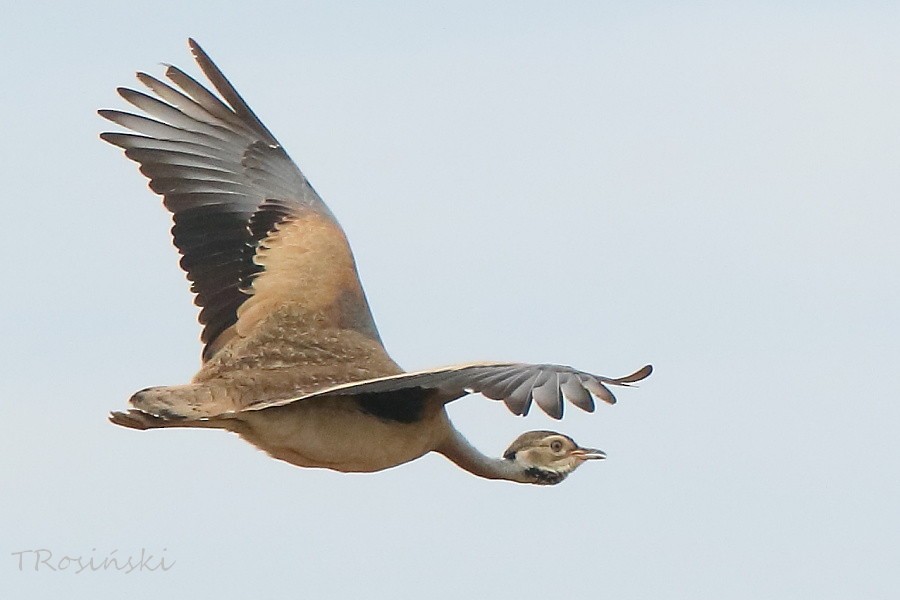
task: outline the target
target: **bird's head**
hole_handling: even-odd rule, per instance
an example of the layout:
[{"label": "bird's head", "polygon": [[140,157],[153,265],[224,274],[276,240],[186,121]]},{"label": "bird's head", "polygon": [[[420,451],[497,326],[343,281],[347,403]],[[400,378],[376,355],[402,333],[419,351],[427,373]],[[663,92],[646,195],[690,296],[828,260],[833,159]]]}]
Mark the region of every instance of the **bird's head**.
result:
[{"label": "bird's head", "polygon": [[559,483],[578,467],[587,460],[604,459],[607,455],[601,450],[581,447],[569,436],[551,431],[530,431],[519,436],[502,455],[505,460],[514,461],[522,470],[529,482],[540,485],[553,485]]}]

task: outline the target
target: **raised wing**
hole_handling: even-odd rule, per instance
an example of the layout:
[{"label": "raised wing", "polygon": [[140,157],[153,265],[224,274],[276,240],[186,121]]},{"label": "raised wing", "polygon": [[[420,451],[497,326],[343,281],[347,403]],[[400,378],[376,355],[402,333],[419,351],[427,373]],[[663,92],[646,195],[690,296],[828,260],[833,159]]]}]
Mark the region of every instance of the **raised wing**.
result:
[{"label": "raised wing", "polygon": [[260,410],[327,395],[385,394],[384,402],[391,402],[390,393],[415,388],[438,389],[452,399],[472,393],[479,393],[491,399],[502,400],[515,415],[527,415],[533,400],[549,416],[559,420],[563,415],[563,398],[584,411],[594,412],[594,396],[611,405],[617,401],[607,385],[627,386],[650,375],[652,367],[648,365],[625,377],[611,378],[592,374],[562,365],[509,363],[479,363],[408,373],[330,387],[304,396],[252,405],[245,410]]},{"label": "raised wing", "polygon": [[220,94],[222,99],[179,69],[170,65],[165,73],[174,86],[141,72],[136,76],[154,95],[121,87],[118,93],[143,114],[101,109],[98,114],[132,131],[128,133],[102,133],[101,138],[124,149],[127,157],[139,163],[141,172],[149,178],[151,190],[161,195],[174,220],[172,234],[200,311],[205,361],[236,336],[251,336],[255,326],[273,311],[289,305],[291,311],[308,315],[307,321],[357,331],[381,344],[346,237],[332,214],[278,142],[197,43],[189,39],[190,49],[204,74]]}]

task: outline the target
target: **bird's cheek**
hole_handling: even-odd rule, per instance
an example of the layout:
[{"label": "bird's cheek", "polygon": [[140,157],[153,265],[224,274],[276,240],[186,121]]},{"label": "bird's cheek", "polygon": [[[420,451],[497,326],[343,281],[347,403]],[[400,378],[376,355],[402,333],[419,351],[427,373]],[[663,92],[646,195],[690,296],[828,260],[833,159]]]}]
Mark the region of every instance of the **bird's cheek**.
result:
[{"label": "bird's cheek", "polygon": [[567,459],[566,464],[569,471],[574,470],[586,461],[586,459],[582,457],[576,456],[572,456]]},{"label": "bird's cheek", "polygon": [[516,456],[517,460],[518,460],[522,463],[530,465],[538,464],[541,462],[536,454],[534,449],[528,449],[530,450],[519,451]]}]

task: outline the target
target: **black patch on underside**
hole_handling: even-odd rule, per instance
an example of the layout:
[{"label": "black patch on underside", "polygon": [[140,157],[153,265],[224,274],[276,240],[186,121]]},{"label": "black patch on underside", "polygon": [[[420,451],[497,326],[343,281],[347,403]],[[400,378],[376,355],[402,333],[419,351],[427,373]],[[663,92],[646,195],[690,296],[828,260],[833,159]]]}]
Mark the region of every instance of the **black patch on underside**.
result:
[{"label": "black patch on underside", "polygon": [[410,424],[420,421],[422,417],[426,400],[433,390],[428,390],[418,387],[414,387],[389,392],[367,393],[356,395],[355,400],[363,412],[384,420]]},{"label": "black patch on underside", "polygon": [[566,475],[558,472],[543,469],[536,467],[530,467],[525,470],[526,475],[533,478],[536,483],[550,485],[557,484],[563,480]]}]

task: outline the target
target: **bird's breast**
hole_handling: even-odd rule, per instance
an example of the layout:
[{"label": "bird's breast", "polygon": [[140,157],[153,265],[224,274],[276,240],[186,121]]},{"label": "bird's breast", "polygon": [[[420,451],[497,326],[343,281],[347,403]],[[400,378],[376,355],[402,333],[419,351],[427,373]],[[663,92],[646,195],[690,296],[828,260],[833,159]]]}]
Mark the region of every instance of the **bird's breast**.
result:
[{"label": "bird's breast", "polygon": [[344,472],[369,472],[382,470],[419,458],[439,445],[446,438],[449,422],[442,406],[438,403],[428,404],[416,422],[402,422],[384,418],[363,410],[353,397],[341,396],[329,396],[295,402],[287,405],[256,411],[246,411],[233,415],[240,423],[233,429],[246,440],[272,456],[298,466],[326,468]]}]

